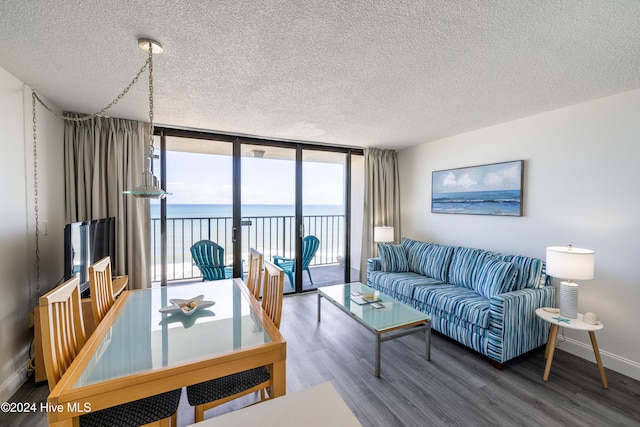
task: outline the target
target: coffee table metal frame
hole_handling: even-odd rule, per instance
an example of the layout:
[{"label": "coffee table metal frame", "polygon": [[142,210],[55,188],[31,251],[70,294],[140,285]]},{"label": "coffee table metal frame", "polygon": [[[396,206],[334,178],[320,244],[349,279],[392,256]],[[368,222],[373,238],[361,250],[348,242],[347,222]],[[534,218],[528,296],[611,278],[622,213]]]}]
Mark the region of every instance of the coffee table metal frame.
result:
[{"label": "coffee table metal frame", "polygon": [[[426,360],[430,360],[430,340],[431,330],[430,317],[425,314],[416,320],[404,323],[378,329],[353,312],[341,302],[337,301],[328,294],[327,290],[340,286],[344,286],[346,292],[350,292],[351,285],[358,285],[357,287],[367,292],[373,293],[374,289],[355,281],[354,283],[330,286],[317,289],[318,300],[317,305],[317,321],[321,322],[321,301],[323,297],[344,312],[348,314],[359,323],[374,334],[376,338],[375,365],[375,376],[380,378],[381,343],[387,341],[416,333],[425,332],[425,356]],[[395,304],[401,304],[407,308],[417,311],[411,307],[383,293],[379,293],[382,304],[391,302]],[[370,304],[366,304],[361,307],[373,310],[374,316],[377,309],[370,307],[364,307]],[[356,303],[351,301],[352,304],[357,305]]]}]

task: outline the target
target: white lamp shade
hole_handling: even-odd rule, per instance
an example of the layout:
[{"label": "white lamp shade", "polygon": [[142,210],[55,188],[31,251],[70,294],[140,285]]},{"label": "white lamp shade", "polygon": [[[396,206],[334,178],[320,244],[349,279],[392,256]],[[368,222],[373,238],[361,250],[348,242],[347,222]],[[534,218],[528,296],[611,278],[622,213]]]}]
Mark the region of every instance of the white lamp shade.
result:
[{"label": "white lamp shade", "polygon": [[589,280],[594,278],[594,261],[595,255],[594,251],[587,249],[575,248],[571,246],[555,246],[546,248],[546,273],[553,277],[561,279],[578,280]]},{"label": "white lamp shade", "polygon": [[394,227],[383,226],[374,227],[374,242],[378,242],[382,243],[389,242],[394,242]]}]

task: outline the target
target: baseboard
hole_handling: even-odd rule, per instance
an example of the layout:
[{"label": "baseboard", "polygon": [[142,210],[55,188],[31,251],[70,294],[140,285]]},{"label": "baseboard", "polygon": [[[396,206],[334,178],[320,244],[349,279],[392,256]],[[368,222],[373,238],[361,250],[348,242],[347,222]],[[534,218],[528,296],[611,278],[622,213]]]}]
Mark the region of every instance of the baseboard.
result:
[{"label": "baseboard", "polygon": [[[604,367],[634,379],[640,381],[640,363],[624,358],[612,353],[600,349],[600,352]],[[586,344],[570,338],[565,338],[565,341],[558,341],[558,348],[584,359],[596,363],[594,353],[590,344]]]},{"label": "baseboard", "polygon": [[13,396],[20,388],[24,384],[27,379],[27,375],[25,369],[20,369],[8,378],[0,387],[0,402],[5,402],[10,401],[11,396]]}]

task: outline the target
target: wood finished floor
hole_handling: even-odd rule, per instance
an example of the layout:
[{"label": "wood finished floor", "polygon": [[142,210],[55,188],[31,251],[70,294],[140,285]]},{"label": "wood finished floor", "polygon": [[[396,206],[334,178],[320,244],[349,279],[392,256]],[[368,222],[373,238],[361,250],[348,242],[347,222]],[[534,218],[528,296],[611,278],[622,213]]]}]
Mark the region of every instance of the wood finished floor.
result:
[{"label": "wood finished floor", "polygon": [[[640,426],[640,382],[608,370],[609,390],[603,389],[596,365],[560,350],[556,351],[549,382],[541,380],[544,369],[544,349],[540,348],[507,363],[502,371],[494,369],[488,359],[437,333],[432,334],[431,362],[424,359],[424,335],[418,334],[383,343],[382,352],[382,377],[378,379],[373,376],[374,335],[323,299],[322,323],[318,324],[316,318],[317,299],[315,294],[285,297],[281,330],[287,341],[287,392],[292,393],[326,381],[331,381],[363,426],[604,426]],[[31,379],[12,397],[11,402],[44,402],[48,393],[47,384],[34,384]],[[42,413],[23,415],[0,413],[0,426],[46,426],[46,415]],[[257,399],[252,395],[209,411],[204,415],[209,418],[251,403]],[[183,426],[193,422],[193,413],[183,392],[177,423]]]}]

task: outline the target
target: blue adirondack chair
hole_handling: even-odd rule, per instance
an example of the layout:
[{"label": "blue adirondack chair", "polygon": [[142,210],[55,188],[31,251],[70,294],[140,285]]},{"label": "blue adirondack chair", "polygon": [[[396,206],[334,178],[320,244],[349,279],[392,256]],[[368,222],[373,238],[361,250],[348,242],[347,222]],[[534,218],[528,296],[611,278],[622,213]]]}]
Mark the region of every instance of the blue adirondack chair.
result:
[{"label": "blue adirondack chair", "polygon": [[[315,255],[320,243],[319,239],[315,236],[310,235],[303,238],[302,245],[302,265],[303,271],[307,271],[310,282],[313,284],[309,268],[309,264]],[[274,263],[284,270],[285,273],[289,279],[290,284],[293,289],[294,285],[294,279],[295,259],[275,255],[273,258]]]},{"label": "blue adirondack chair", "polygon": [[209,240],[201,240],[192,245],[190,249],[194,263],[200,270],[203,277],[203,281],[211,281],[232,278],[233,274],[232,265],[224,265],[224,248],[217,244]]}]

